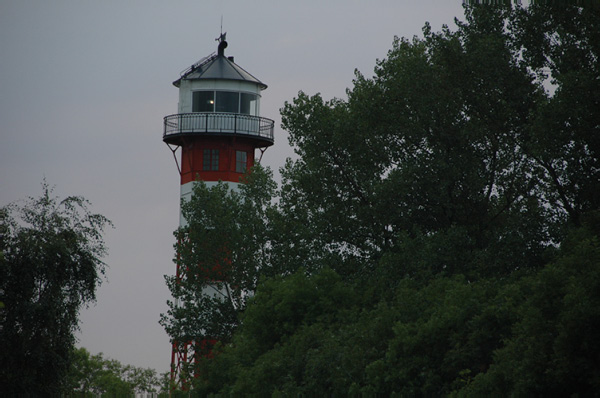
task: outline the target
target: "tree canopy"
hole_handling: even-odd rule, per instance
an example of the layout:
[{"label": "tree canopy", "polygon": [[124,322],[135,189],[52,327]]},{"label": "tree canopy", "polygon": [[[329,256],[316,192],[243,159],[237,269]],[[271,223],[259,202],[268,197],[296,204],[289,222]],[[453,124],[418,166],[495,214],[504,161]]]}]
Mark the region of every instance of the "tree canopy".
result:
[{"label": "tree canopy", "polygon": [[92,356],[85,348],[75,348],[73,352],[73,360],[67,378],[65,391],[72,395],[85,397],[98,395],[116,397],[127,397],[139,393],[156,392],[160,382],[155,370],[148,368],[141,368],[130,365],[123,365],[119,361],[107,358],[101,353]]},{"label": "tree canopy", "polygon": [[239,194],[221,187],[197,189],[200,201],[183,205],[185,219],[191,220],[179,262],[200,278],[208,264],[227,264],[228,280],[241,288],[225,323],[218,316],[221,307],[197,299],[203,283],[168,279],[170,288],[185,303],[162,318],[171,337],[206,338],[209,318],[228,330],[211,329],[209,334],[220,341],[209,358],[197,358],[194,390],[199,394],[242,393],[264,396],[310,395],[353,396],[546,396],[595,395],[600,387],[599,346],[594,335],[599,325],[600,141],[600,8],[536,3],[523,7],[515,4],[465,6],[465,21],[456,21],[457,28],[434,32],[426,23],[421,38],[396,38],[386,58],[378,61],[372,78],[357,72],[346,99],[326,99],[301,92],[281,109],[282,124],[298,157],[283,166],[281,186],[274,193],[269,174],[258,168]]},{"label": "tree canopy", "polygon": [[0,298],[4,305],[0,310],[0,391],[7,396],[49,396],[58,394],[64,388],[65,378],[72,360],[71,353],[75,340],[74,333],[78,327],[78,317],[80,308],[95,300],[96,287],[100,284],[106,267],[101,258],[107,253],[101,234],[110,221],[101,215],[92,213],[88,210],[88,203],[84,198],[73,196],[60,200],[52,195],[52,189],[44,182],[42,197],[29,199],[24,204],[14,203],[0,209]]}]

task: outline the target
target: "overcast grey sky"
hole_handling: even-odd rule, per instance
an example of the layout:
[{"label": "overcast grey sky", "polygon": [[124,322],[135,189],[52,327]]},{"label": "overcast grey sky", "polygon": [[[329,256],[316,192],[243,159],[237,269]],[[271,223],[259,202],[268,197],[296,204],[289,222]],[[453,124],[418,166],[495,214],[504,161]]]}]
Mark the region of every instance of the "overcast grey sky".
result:
[{"label": "overcast grey sky", "polygon": [[129,364],[168,371],[171,345],[158,320],[169,294],[162,275],[175,272],[172,232],[179,226],[179,177],[171,153],[162,141],[162,118],[177,111],[177,89],[171,84],[187,66],[217,50],[215,39],[220,33],[221,16],[229,45],[225,54],[234,56],[237,63],[269,86],[262,96],[261,115],[276,120],[276,141],[263,158],[263,163],[277,170],[292,153],[285,133],[279,126],[279,109],[301,90],[309,94],[321,93],[325,99],[345,96],[345,89],[351,86],[355,68],[370,77],[377,58],[385,58],[395,36],[420,36],[423,23],[428,20],[437,32],[444,23],[453,27],[455,15],[462,19],[461,0],[259,0],[255,1],[207,0],[94,0],[0,0],[0,207],[18,199],[41,194],[41,181],[45,177],[58,196],[83,195],[93,203],[92,210],[106,215],[116,226],[105,235],[109,251],[107,281],[99,288],[97,304],[82,312],[79,345]]}]

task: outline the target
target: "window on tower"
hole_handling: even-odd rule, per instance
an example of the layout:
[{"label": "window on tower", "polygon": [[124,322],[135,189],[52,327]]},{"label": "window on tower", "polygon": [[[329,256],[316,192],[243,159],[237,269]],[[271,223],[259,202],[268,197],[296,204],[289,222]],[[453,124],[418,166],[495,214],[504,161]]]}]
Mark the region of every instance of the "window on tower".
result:
[{"label": "window on tower", "polygon": [[241,151],[236,151],[236,172],[241,173],[245,173],[247,169],[247,152]]},{"label": "window on tower", "polygon": [[214,106],[215,102],[214,97],[214,91],[193,91],[192,106],[192,112],[214,112]]},{"label": "window on tower", "polygon": [[219,149],[204,149],[203,154],[203,171],[219,171]]},{"label": "window on tower", "polygon": [[192,112],[208,112],[231,113],[237,113],[255,116],[258,116],[258,95],[250,93],[242,93],[230,91],[218,91],[209,90],[205,91],[194,91],[192,97]]},{"label": "window on tower", "polygon": [[234,92],[216,91],[216,112],[239,113],[239,92]]},{"label": "window on tower", "polygon": [[256,94],[241,93],[240,104],[240,113],[244,114],[253,115],[258,115],[257,105],[258,103]]}]

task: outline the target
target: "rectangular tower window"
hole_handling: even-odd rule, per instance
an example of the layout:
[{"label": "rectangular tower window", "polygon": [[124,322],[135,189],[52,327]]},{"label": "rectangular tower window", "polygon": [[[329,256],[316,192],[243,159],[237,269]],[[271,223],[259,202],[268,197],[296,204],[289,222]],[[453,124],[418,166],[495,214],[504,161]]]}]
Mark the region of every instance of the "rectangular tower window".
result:
[{"label": "rectangular tower window", "polygon": [[214,112],[214,91],[193,91],[192,106],[192,112]]},{"label": "rectangular tower window", "polygon": [[247,153],[243,151],[236,151],[236,172],[241,173],[245,173],[247,169]]},{"label": "rectangular tower window", "polygon": [[204,149],[203,154],[203,171],[219,171],[219,149]]}]

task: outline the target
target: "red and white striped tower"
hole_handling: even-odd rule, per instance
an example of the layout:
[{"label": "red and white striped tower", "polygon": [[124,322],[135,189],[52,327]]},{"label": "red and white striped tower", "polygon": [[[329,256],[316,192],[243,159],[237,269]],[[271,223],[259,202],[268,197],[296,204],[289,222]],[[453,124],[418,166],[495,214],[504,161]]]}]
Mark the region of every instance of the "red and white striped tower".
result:
[{"label": "red and white striped tower", "polygon": [[[260,94],[267,86],[235,63],[233,57],[225,57],[225,50],[227,44],[224,33],[219,38],[218,52],[205,57],[181,73],[181,77],[172,83],[179,88],[178,113],[164,117],[163,141],[170,147],[176,160],[180,177],[180,194],[182,199],[189,199],[195,181],[202,180],[209,186],[221,181],[227,182],[234,190],[243,175],[255,163],[255,151],[257,147],[262,153],[274,143],[274,121],[260,116]],[[192,363],[195,353],[195,346],[204,342],[173,342],[171,362],[171,379],[182,387],[181,372],[183,365]],[[184,270],[177,264],[177,276],[181,277]],[[186,222],[180,214],[180,226],[185,226]],[[180,148],[180,160],[176,157]]]}]

